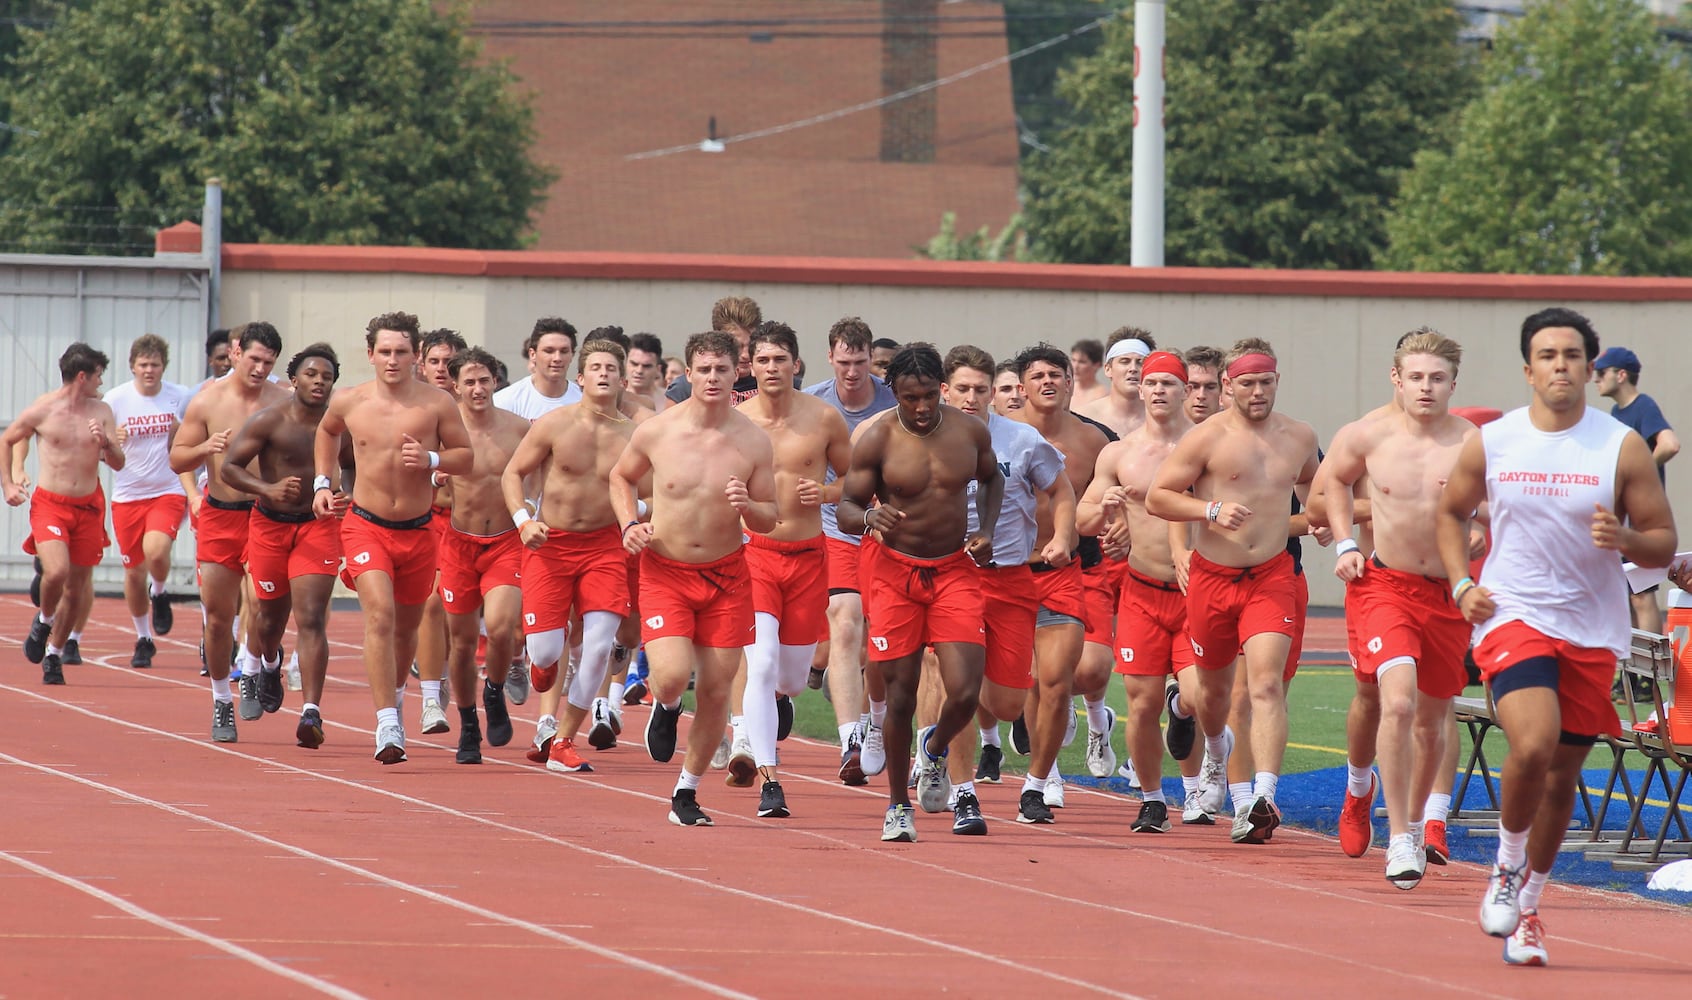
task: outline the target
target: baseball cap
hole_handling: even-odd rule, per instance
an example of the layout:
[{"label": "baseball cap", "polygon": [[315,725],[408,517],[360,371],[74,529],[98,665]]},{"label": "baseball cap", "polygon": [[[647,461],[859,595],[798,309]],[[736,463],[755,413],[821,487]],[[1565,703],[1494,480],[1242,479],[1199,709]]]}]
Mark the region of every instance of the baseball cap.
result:
[{"label": "baseball cap", "polygon": [[1627,348],[1621,347],[1612,347],[1603,351],[1594,362],[1594,370],[1603,370],[1613,368],[1621,368],[1636,374],[1641,371],[1641,364],[1636,354]]}]

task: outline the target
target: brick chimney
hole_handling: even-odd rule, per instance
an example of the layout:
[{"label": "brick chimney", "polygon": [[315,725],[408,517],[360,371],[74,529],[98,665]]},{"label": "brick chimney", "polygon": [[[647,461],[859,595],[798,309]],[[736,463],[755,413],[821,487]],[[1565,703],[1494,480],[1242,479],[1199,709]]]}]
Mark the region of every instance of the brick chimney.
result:
[{"label": "brick chimney", "polygon": [[[882,96],[888,96],[934,80],[938,74],[938,45],[936,17],[940,0],[882,0],[883,27],[882,38]],[[934,162],[938,91],[930,91],[887,104],[881,107],[881,161],[924,163]]]}]

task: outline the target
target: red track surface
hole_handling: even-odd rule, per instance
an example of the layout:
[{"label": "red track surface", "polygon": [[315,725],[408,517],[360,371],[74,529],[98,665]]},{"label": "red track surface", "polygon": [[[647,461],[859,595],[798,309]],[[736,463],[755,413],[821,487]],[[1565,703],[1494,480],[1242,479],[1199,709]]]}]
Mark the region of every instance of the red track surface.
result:
[{"label": "red track surface", "polygon": [[1226,995],[1279,996],[1304,987],[1375,1000],[1396,996],[1638,993],[1692,975],[1688,914],[1623,895],[1552,886],[1545,907],[1553,969],[1508,969],[1474,920],[1484,873],[1469,865],[1436,870],[1414,893],[1395,890],[1382,879],[1380,852],[1352,862],[1328,839],[1286,829],[1266,848],[1232,846],[1224,826],[1131,836],[1132,802],[1074,787],[1055,827],[1015,824],[1015,785],[985,788],[988,838],[953,838],[948,815],[922,816],[916,845],[880,843],[882,792],[838,785],[834,747],[795,739],[783,744],[791,820],[755,820],[756,791],[724,788],[714,771],[700,794],[717,827],[683,830],[664,821],[677,765],[654,765],[638,744],[645,710],[627,709],[624,745],[593,757],[596,774],[554,775],[521,760],[535,706],[519,709],[517,739],[478,768],[453,764],[452,737],[412,739],[409,763],[385,768],[372,761],[372,712],[357,658],[358,616],[335,615],[328,744],[316,753],[292,745],[297,693],[278,715],[243,724],[233,747],[208,742],[209,698],[196,666],[197,621],[187,605],[151,672],[129,670],[127,617],[117,601],[101,600],[66,688],[45,688],[19,649],[28,600],[0,596],[6,668],[0,675],[0,867],[7,905],[0,912],[0,996],[71,996],[524,995],[552,989],[583,995],[928,996],[943,990],[966,996],[1190,996],[1195,987]]}]

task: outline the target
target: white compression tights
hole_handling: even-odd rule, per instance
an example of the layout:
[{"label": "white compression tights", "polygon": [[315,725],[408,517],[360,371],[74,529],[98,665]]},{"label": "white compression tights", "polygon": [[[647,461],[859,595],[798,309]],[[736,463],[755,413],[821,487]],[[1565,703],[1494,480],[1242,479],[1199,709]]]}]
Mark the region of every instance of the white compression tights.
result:
[{"label": "white compression tights", "polygon": [[753,645],[746,648],[747,678],[743,702],[746,730],[758,767],[775,766],[776,760],[777,713],[774,699],[777,694],[795,695],[804,690],[816,644],[798,645],[782,645],[779,641],[779,624],[775,616],[761,611],[755,618],[755,637]]}]

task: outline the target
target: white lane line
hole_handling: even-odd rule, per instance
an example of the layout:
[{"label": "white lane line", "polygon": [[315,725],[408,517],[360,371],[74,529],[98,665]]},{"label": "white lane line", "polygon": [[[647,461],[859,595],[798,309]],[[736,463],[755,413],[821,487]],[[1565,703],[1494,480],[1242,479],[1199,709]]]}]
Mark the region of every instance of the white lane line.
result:
[{"label": "white lane line", "polygon": [[201,943],[237,958],[257,968],[339,1000],[363,1000],[363,995],[307,973],[283,965],[233,942],[211,935],[155,913],[87,883],[8,852],[0,851],[0,859],[45,878],[94,898],[152,926]]}]

